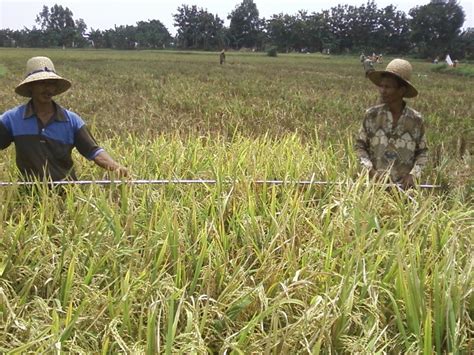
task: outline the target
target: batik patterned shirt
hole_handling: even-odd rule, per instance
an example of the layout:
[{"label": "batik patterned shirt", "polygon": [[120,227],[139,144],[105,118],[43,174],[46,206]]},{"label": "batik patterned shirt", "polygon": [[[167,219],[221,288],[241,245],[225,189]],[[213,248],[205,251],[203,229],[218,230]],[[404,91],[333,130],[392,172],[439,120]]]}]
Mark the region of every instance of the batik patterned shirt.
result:
[{"label": "batik patterned shirt", "polygon": [[366,73],[375,70],[373,61],[367,58],[363,62],[363,66]]},{"label": "batik patterned shirt", "polygon": [[374,169],[377,171],[389,171],[392,181],[399,182],[401,178],[409,174],[419,177],[420,174],[427,161],[427,147],[425,137],[425,130],[422,116],[416,111],[410,108],[405,105],[396,126],[393,125],[393,117],[387,105],[384,104],[372,107],[367,110],[355,144],[356,152],[362,164],[368,169]]}]

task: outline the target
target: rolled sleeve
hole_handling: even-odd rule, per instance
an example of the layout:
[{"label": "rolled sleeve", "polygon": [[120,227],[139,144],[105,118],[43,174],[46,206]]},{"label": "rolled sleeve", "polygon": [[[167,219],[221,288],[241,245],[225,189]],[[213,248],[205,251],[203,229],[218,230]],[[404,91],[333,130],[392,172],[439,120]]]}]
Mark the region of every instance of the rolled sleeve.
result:
[{"label": "rolled sleeve", "polygon": [[93,152],[93,154],[88,157],[86,157],[90,160],[94,160],[100,153],[106,151],[102,148],[101,148],[97,149],[97,150]]}]

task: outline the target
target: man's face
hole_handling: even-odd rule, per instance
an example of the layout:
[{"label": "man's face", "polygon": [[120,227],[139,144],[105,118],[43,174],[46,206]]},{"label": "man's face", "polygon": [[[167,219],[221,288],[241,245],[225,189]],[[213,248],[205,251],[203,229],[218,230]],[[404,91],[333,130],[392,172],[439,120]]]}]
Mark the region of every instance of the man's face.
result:
[{"label": "man's face", "polygon": [[52,97],[56,94],[57,88],[55,80],[42,80],[38,81],[33,81],[30,85],[32,96],[32,98],[36,101],[40,103],[48,103],[52,101]]},{"label": "man's face", "polygon": [[407,89],[405,86],[400,86],[396,78],[389,76],[382,78],[379,85],[379,90],[381,97],[382,102],[386,104],[398,103],[402,101]]}]

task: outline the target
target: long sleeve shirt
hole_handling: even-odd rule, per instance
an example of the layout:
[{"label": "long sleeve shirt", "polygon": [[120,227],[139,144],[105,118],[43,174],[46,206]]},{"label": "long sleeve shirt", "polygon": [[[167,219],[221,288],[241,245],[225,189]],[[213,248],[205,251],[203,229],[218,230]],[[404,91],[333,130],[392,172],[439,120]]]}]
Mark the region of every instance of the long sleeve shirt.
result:
[{"label": "long sleeve shirt", "polygon": [[405,106],[395,127],[393,124],[393,117],[387,105],[383,104],[369,108],[366,112],[363,122],[356,139],[355,145],[356,153],[359,158],[362,165],[369,169],[373,169],[377,171],[389,171],[392,181],[399,182],[401,178],[409,174],[418,178],[427,162],[427,149],[424,124],[421,114],[405,105]]}]

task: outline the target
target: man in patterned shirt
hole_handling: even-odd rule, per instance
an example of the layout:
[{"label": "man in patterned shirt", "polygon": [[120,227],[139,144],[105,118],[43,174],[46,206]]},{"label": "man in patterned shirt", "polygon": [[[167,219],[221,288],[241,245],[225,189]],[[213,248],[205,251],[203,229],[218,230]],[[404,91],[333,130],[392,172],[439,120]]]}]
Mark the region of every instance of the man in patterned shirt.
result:
[{"label": "man in patterned shirt", "polygon": [[365,76],[368,77],[369,73],[375,71],[374,64],[374,62],[371,57],[366,57],[363,61],[363,67],[365,72]]},{"label": "man in patterned shirt", "polygon": [[395,59],[387,65],[386,70],[370,72],[368,76],[371,81],[378,86],[382,104],[370,108],[366,111],[364,120],[358,134],[355,145],[356,153],[363,167],[367,169],[371,177],[381,178],[387,173],[392,182],[399,184],[405,189],[415,186],[415,178],[419,177],[422,169],[427,161],[427,150],[423,117],[416,111],[407,106],[403,98],[411,98],[417,96],[418,92],[409,80],[412,72],[412,66],[408,61],[401,59]]}]

